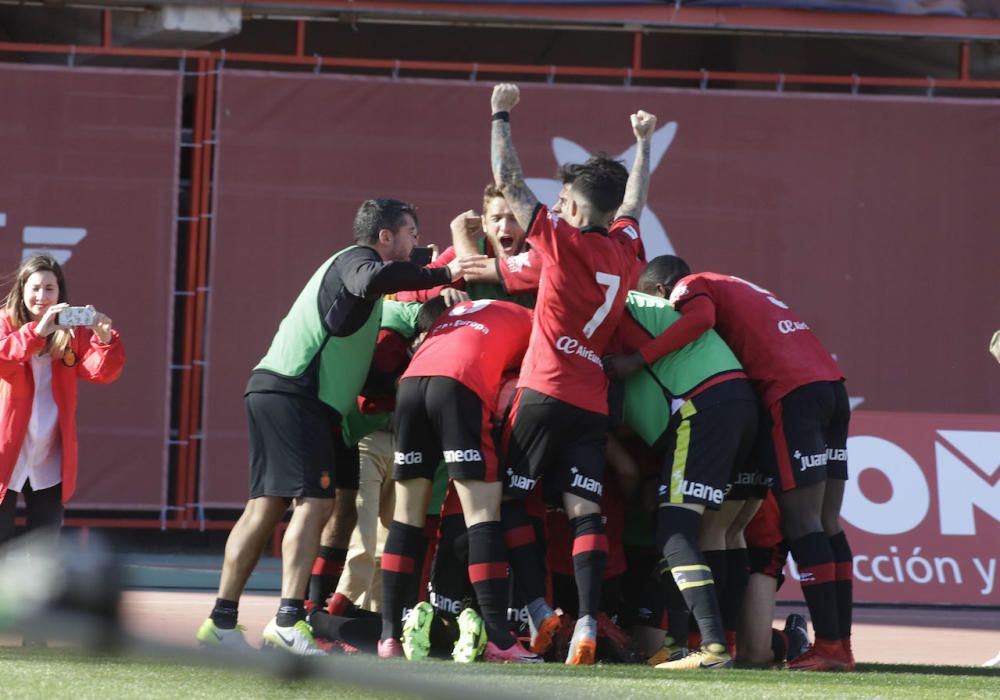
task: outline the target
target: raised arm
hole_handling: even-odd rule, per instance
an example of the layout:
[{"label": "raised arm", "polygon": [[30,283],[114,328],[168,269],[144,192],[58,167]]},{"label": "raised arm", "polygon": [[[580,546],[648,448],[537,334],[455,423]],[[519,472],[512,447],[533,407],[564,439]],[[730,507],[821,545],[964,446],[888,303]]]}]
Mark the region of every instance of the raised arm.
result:
[{"label": "raised arm", "polygon": [[617,213],[617,217],[629,217],[638,220],[641,215],[646,203],[648,193],[650,172],[650,153],[652,137],[655,130],[656,116],[641,110],[630,116],[631,125],[637,142],[635,160],[629,176],[623,201]]},{"label": "raised arm", "polygon": [[519,101],[519,89],[515,84],[502,83],[495,86],[491,97],[492,119],[491,144],[491,165],[496,186],[501,190],[517,221],[525,230],[529,229],[538,200],[527,186],[520,163],[512,142],[509,119],[511,111]]}]

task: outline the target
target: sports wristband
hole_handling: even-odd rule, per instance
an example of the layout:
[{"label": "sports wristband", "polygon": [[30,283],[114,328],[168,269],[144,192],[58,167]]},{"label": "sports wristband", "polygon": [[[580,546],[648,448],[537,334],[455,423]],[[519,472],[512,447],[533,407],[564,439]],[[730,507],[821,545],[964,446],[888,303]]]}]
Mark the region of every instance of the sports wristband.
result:
[{"label": "sports wristband", "polygon": [[509,111],[499,111],[492,114],[491,120],[494,121],[500,120],[502,121],[509,122],[510,118],[510,114]]}]

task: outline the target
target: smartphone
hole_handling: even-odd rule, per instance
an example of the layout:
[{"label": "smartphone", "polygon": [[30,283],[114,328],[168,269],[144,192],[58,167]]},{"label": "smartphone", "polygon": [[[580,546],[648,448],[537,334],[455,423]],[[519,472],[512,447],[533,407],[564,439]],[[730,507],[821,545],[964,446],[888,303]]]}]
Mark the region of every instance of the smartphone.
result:
[{"label": "smartphone", "polygon": [[92,309],[86,307],[76,306],[72,306],[64,309],[59,313],[57,321],[59,325],[68,327],[79,326],[91,326],[95,323],[96,312]]},{"label": "smartphone", "polygon": [[429,247],[414,247],[411,253],[410,261],[417,265],[424,266],[428,265],[432,260],[432,256],[433,250]]}]

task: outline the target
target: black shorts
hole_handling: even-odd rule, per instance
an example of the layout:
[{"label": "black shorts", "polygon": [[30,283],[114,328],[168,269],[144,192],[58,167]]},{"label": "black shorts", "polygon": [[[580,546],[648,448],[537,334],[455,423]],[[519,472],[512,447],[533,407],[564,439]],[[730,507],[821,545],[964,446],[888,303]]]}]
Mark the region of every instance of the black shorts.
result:
[{"label": "black shorts", "polygon": [[561,494],[568,493],[598,504],[603,494],[603,477],[607,439],[607,416],[586,410],[530,389],[521,387],[516,396],[504,428],[502,461],[505,469],[504,494],[509,497],[524,498],[544,475],[544,493],[547,501],[555,505],[562,505]]},{"label": "black shorts", "polygon": [[358,489],[359,463],[357,447],[346,447],[339,432],[339,416],[336,411],[319,401],[282,393],[251,392],[245,396],[245,405],[248,418],[250,449],[249,497],[273,496],[287,498],[307,497],[316,498],[334,498],[335,488]]},{"label": "black shorts", "polygon": [[762,436],[758,441],[757,456],[765,473],[774,478],[773,488],[778,492],[811,485],[829,479],[846,480],[848,476],[847,461],[847,442],[850,411],[848,395],[843,381],[812,383],[799,387],[773,404],[763,418],[761,428]]},{"label": "black shorts", "polygon": [[756,397],[749,382],[743,379],[734,379],[709,388],[683,404],[673,417],[662,441],[665,445],[659,490],[660,505],[681,504],[701,504],[713,510],[720,509],[734,475],[748,471],[748,461],[756,435],[759,410]]},{"label": "black shorts", "polygon": [[449,478],[493,482],[498,480],[497,462],[492,431],[491,412],[471,389],[452,378],[434,376],[430,377],[407,377],[399,383],[394,416],[394,462],[393,479],[400,481],[418,478],[433,479],[438,463],[443,459],[447,466]]}]

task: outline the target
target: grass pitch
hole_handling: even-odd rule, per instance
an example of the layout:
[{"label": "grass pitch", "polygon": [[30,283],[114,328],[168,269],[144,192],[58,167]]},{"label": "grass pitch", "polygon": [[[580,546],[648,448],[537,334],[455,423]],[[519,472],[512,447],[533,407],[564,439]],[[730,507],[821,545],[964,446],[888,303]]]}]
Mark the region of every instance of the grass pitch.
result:
[{"label": "grass pitch", "polygon": [[[192,662],[192,654],[175,661],[113,656],[87,656],[65,649],[29,649],[0,647],[0,697],[33,698],[70,698],[74,700],[220,698],[344,698],[461,697],[478,700],[488,697],[623,700],[634,698],[748,698],[824,698],[1000,698],[1000,670],[971,667],[897,666],[860,664],[855,674],[828,674],[738,670],[734,671],[667,673],[643,666],[601,665],[590,668],[570,668],[556,664],[534,666],[460,665],[441,661],[412,664],[401,661],[331,657],[308,667],[287,666],[278,669],[282,676],[273,675],[274,665],[251,657],[237,671]],[[313,678],[301,679],[300,670],[313,673]]]}]

